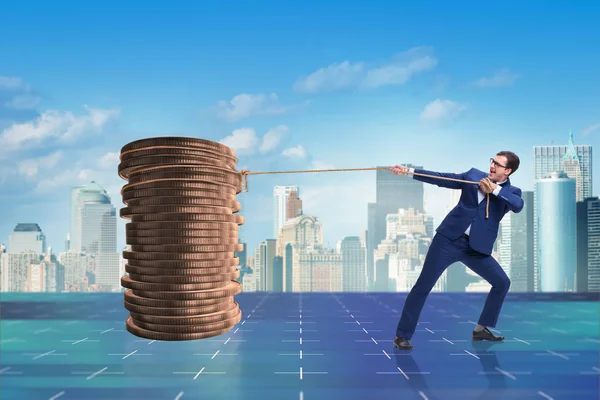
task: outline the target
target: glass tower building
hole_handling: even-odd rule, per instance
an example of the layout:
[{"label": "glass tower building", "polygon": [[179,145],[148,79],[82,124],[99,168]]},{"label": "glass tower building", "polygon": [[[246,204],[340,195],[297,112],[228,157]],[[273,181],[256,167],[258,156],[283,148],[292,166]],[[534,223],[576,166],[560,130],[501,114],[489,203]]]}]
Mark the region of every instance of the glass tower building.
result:
[{"label": "glass tower building", "polygon": [[577,255],[576,221],[577,217],[576,206],[576,180],[568,177],[565,172],[557,171],[549,174],[536,182],[536,198],[538,237],[537,255],[539,279],[539,290],[545,292],[562,292],[575,290],[576,265]]}]

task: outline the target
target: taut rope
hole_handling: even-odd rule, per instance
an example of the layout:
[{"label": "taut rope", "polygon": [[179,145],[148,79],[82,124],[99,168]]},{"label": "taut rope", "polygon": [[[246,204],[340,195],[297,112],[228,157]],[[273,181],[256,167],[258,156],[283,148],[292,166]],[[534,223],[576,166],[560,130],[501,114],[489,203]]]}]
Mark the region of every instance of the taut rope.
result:
[{"label": "taut rope", "polygon": [[[241,170],[245,191],[248,192],[248,182],[247,175],[253,175],[278,174],[293,173],[303,173],[326,172],[339,172],[356,171],[379,170],[387,170],[391,167],[371,167],[369,168],[355,168],[333,169],[302,170],[273,171],[263,172],[253,172],[246,170]],[[427,174],[412,172],[407,172],[407,174],[411,174],[421,176],[446,180],[479,185],[479,182],[446,177],[435,176]],[[486,210],[486,219],[489,215],[489,193],[487,193]]]}]

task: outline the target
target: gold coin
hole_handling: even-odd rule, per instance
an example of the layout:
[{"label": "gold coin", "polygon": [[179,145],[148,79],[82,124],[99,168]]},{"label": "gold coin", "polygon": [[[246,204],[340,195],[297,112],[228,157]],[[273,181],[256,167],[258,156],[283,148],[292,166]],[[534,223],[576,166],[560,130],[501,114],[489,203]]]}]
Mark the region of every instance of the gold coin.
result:
[{"label": "gold coin", "polygon": [[127,310],[133,313],[145,314],[145,315],[168,316],[178,316],[199,315],[212,313],[227,310],[234,304],[234,301],[218,303],[210,305],[190,307],[153,307],[138,305],[125,300],[124,305]]},{"label": "gold coin", "polygon": [[167,237],[134,237],[127,234],[126,243],[132,245],[206,245],[226,245],[239,244],[239,239],[236,237],[227,238],[211,237]]},{"label": "gold coin", "polygon": [[170,213],[166,212],[159,212],[152,214],[139,214],[131,215],[131,222],[149,222],[153,221],[174,222],[232,222],[240,225],[244,225],[244,217],[240,215],[230,215],[208,214],[173,212]]},{"label": "gold coin", "polygon": [[169,300],[187,300],[210,299],[221,298],[233,296],[241,292],[241,284],[236,281],[231,281],[223,288],[189,291],[161,291],[159,292],[143,290],[132,289],[132,292],[138,296],[142,297]]},{"label": "gold coin", "polygon": [[206,261],[210,260],[215,261],[234,258],[234,252],[224,252],[192,253],[166,252],[153,252],[129,250],[123,250],[123,258],[130,260],[185,260]]},{"label": "gold coin", "polygon": [[189,155],[155,155],[157,156],[139,157],[126,160],[120,163],[118,167],[118,173],[121,178],[128,179],[130,173],[138,169],[144,168],[148,166],[167,165],[188,165],[211,166],[215,166],[228,169],[235,170],[235,165],[225,162],[213,157],[205,157]]},{"label": "gold coin", "polygon": [[237,162],[236,158],[213,150],[198,148],[189,148],[173,146],[158,146],[152,148],[138,149],[135,151],[121,154],[120,158],[122,162],[143,158],[161,156],[184,157],[199,157],[217,160],[228,164],[234,170]]},{"label": "gold coin", "polygon": [[237,323],[235,319],[228,322],[223,328],[211,331],[207,331],[195,333],[177,333],[159,332],[141,328],[135,324],[132,318],[130,316],[126,321],[126,330],[136,336],[150,340],[171,341],[199,340],[218,336],[228,332],[229,331],[241,320],[241,314]]},{"label": "gold coin", "polygon": [[148,221],[150,222],[128,223],[126,225],[126,230],[147,230],[156,231],[162,229],[170,229],[183,231],[194,230],[202,230],[211,231],[216,230],[224,232],[236,232],[239,230],[239,226],[237,222],[196,222],[174,221],[170,222],[168,221],[156,222]]},{"label": "gold coin", "polygon": [[188,199],[201,199],[205,200],[214,199],[226,202],[237,202],[237,197],[235,191],[228,192],[215,189],[213,190],[209,190],[191,187],[193,188],[167,188],[133,189],[126,192],[122,196],[124,204],[133,205],[146,205],[146,203],[138,203],[140,204],[130,203],[133,201],[152,200],[163,197],[167,198]]},{"label": "gold coin", "polygon": [[223,193],[236,195],[241,192],[241,189],[233,185],[223,185],[217,182],[193,180],[183,178],[179,179],[172,179],[167,178],[163,179],[157,179],[156,180],[124,185],[120,191],[123,196],[130,191],[144,190],[149,189],[192,189],[206,191],[212,191],[218,193]]},{"label": "gold coin", "polygon": [[[127,265],[135,267],[144,268],[175,269],[198,269],[198,271],[207,271],[211,268],[218,268],[216,269],[234,267],[239,265],[239,257],[229,257],[231,258],[215,259],[193,260],[178,260],[174,259],[168,260],[160,260],[152,259],[146,260],[129,258]],[[203,274],[199,272],[198,274]]]},{"label": "gold coin", "polygon": [[204,313],[193,315],[174,316],[169,314],[169,316],[130,312],[130,315],[135,322],[140,321],[151,324],[170,325],[205,325],[223,321],[237,316],[240,312],[238,302],[229,303],[226,309],[217,311],[210,313]]},{"label": "gold coin", "polygon": [[181,147],[187,149],[206,149],[217,152],[219,154],[224,154],[232,157],[236,157],[235,152],[229,147],[220,143],[204,139],[172,136],[166,136],[162,137],[155,137],[136,140],[124,145],[121,150],[121,154],[127,153],[142,149],[155,148],[162,146],[177,147]]},{"label": "gold coin", "polygon": [[[135,280],[154,282],[153,278],[163,279],[167,276],[172,278],[177,277],[203,276],[210,277],[217,276],[223,274],[231,274],[233,279],[237,279],[239,276],[239,271],[236,266],[218,267],[202,267],[198,268],[190,267],[169,267],[164,265],[159,267],[134,266],[127,263],[124,270],[132,276],[136,275]],[[237,276],[233,277],[236,272],[237,270]],[[140,276],[144,276],[143,280]],[[130,262],[135,260],[129,260]],[[164,282],[170,282],[169,280]]]},{"label": "gold coin", "polygon": [[142,297],[134,293],[131,289],[127,289],[124,293],[125,302],[126,301],[132,304],[149,307],[166,308],[198,307],[211,306],[222,304],[231,303],[234,299],[233,295],[229,296],[210,298],[186,300],[160,299]]},{"label": "gold coin", "polygon": [[132,252],[157,253],[173,253],[171,252],[196,254],[197,253],[211,253],[234,252],[238,252],[243,251],[244,247],[240,244],[201,245],[180,244],[166,244],[162,245],[131,245]]},{"label": "gold coin", "polygon": [[134,280],[131,276],[121,277],[121,286],[128,289],[144,291],[190,291],[214,289],[226,287],[231,280],[195,283],[162,283],[142,282]]},{"label": "gold coin", "polygon": [[231,280],[237,280],[240,276],[240,270],[235,270],[228,273],[203,274],[197,275],[168,275],[169,270],[165,271],[163,269],[163,275],[154,275],[142,273],[130,273],[129,277],[132,281],[153,283],[176,284],[191,284],[202,283],[223,282],[227,282]]},{"label": "gold coin", "polygon": [[145,329],[156,332],[175,333],[188,333],[186,334],[195,333],[208,332],[226,328],[234,325],[241,321],[242,314],[238,307],[237,312],[234,316],[224,320],[209,323],[194,325],[176,325],[172,324],[168,325],[152,323],[136,320],[133,316],[131,317],[136,326]]},{"label": "gold coin", "polygon": [[199,229],[187,230],[167,229],[145,230],[140,230],[126,229],[126,236],[129,238],[143,238],[147,239],[154,238],[160,238],[160,239],[169,237],[172,238],[202,238],[225,239],[231,240],[233,239],[238,240],[238,230],[203,230]]},{"label": "gold coin", "polygon": [[233,215],[231,208],[221,207],[197,206],[169,205],[156,205],[154,206],[139,206],[125,207],[120,210],[120,217],[127,219],[133,215],[144,216],[150,214],[165,213],[202,214],[229,215]]},{"label": "gold coin", "polygon": [[224,207],[236,212],[241,211],[241,204],[234,200],[222,199],[218,198],[174,196],[154,196],[156,197],[142,198],[138,198],[129,200],[125,203],[128,207],[153,206],[162,206],[166,205],[173,206],[199,206],[220,207]]}]

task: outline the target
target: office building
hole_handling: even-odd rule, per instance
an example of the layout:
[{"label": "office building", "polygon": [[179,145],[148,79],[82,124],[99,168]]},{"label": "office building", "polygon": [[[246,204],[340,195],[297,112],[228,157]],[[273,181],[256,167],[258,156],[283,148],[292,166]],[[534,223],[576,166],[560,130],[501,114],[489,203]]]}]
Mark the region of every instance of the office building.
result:
[{"label": "office building", "polygon": [[18,223],[9,236],[8,247],[7,252],[14,254],[30,251],[36,254],[45,254],[47,250],[46,238],[38,224],[32,223]]},{"label": "office building", "polygon": [[299,196],[300,194],[298,186],[275,186],[273,192],[274,209],[273,230],[273,237],[276,238],[279,236],[279,232],[284,223],[288,220],[287,215],[287,203],[291,192],[293,191]]},{"label": "office building", "polygon": [[286,221],[290,219],[298,217],[302,212],[302,201],[299,197],[297,190],[291,190],[286,202]]},{"label": "office building", "polygon": [[[376,202],[368,204],[367,260],[367,272],[369,279],[368,284],[370,289],[372,289],[375,281],[375,262],[374,255],[375,251],[379,245],[386,237],[386,218],[388,214],[393,214],[397,213],[399,209],[408,209],[412,208],[416,211],[420,212],[424,212],[424,183],[416,180],[410,175],[398,175],[393,173],[386,169],[378,169],[376,175]],[[420,169],[423,167],[410,164],[405,164],[407,167]]]},{"label": "office building", "polygon": [[524,201],[524,209],[519,213],[508,212],[503,218],[500,224],[500,229],[498,243],[498,250],[499,256],[498,261],[511,280],[511,292],[524,292],[533,291],[533,191],[522,192],[522,197]]},{"label": "office building", "polygon": [[539,268],[537,258],[539,252],[537,248],[539,243],[537,222],[538,218],[536,189],[535,182],[540,179],[549,174],[556,171],[563,171],[569,177],[575,180],[576,184],[576,199],[579,201],[592,196],[592,149],[591,145],[575,145],[572,132],[569,132],[568,145],[545,145],[533,147],[534,167],[534,281],[535,291],[539,290],[538,285],[539,281],[538,272]]},{"label": "office building", "polygon": [[367,288],[366,253],[366,250],[359,237],[353,236],[344,238],[340,244],[340,252],[342,255],[342,262],[343,292],[365,292]]},{"label": "office building", "polygon": [[73,188],[71,192],[71,217],[75,220],[71,221],[71,226],[74,231],[70,232],[70,250],[95,256],[95,265],[94,270],[95,282],[102,291],[121,291],[120,278],[120,256],[116,248],[116,211],[107,192],[99,185],[93,181],[87,185],[80,187]]},{"label": "office building", "polygon": [[577,256],[576,235],[576,180],[569,178],[564,172],[559,171],[551,173],[536,182],[536,199],[538,235],[537,257],[539,280],[539,290],[545,292],[562,292],[575,290],[575,281]]},{"label": "office building", "polygon": [[576,292],[600,292],[600,201],[598,197],[591,197],[577,203],[577,275]]}]

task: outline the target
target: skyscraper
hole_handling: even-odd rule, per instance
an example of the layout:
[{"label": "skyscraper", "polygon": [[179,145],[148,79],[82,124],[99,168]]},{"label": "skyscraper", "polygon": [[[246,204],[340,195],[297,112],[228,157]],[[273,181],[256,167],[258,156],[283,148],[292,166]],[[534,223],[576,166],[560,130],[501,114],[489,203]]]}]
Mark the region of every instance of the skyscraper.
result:
[{"label": "skyscraper", "polygon": [[111,291],[120,290],[120,261],[116,246],[116,211],[107,192],[99,185],[92,181],[89,185],[72,189],[71,196],[71,216],[75,219],[70,224],[75,231],[71,233],[71,249],[77,252],[82,252],[96,257],[95,275],[97,284],[104,290]]},{"label": "skyscraper", "polygon": [[536,185],[535,182],[553,172],[558,171],[563,171],[569,177],[575,180],[576,186],[576,199],[584,199],[592,196],[592,149],[591,145],[575,145],[572,132],[569,132],[568,145],[546,145],[533,147],[534,159],[534,282],[535,290],[538,290],[539,277],[538,272],[539,268],[537,258],[539,253],[537,249],[539,243],[537,222],[538,218]]},{"label": "skyscraper", "polygon": [[277,238],[279,236],[279,232],[284,223],[288,220],[287,215],[287,201],[291,192],[294,191],[299,195],[300,194],[299,190],[297,186],[275,186],[273,191],[274,201],[274,208],[273,231],[273,238]]},{"label": "skyscraper", "polygon": [[591,197],[577,203],[577,279],[576,290],[579,292],[600,292],[600,201],[598,197]]},{"label": "skyscraper", "polygon": [[302,213],[302,201],[299,197],[297,190],[292,190],[289,195],[286,201],[286,221],[290,219],[295,218]]},{"label": "skyscraper", "polygon": [[275,282],[274,265],[274,259],[276,255],[276,239],[267,239],[260,243],[260,259],[261,263],[260,267],[262,275],[261,283],[261,287],[256,289],[260,291],[273,291],[275,286],[281,286],[281,282]]},{"label": "skyscraper", "polygon": [[581,189],[581,198],[576,199],[579,201],[592,196],[592,149],[591,145],[575,145],[572,132],[570,131],[568,145],[554,145],[534,146],[534,180],[538,180],[552,172],[558,171],[562,171],[566,173],[568,177],[576,180],[581,179],[576,183]]},{"label": "skyscraper", "polygon": [[18,253],[5,253],[0,255],[2,258],[2,268],[0,272],[0,282],[1,284],[0,291],[17,292],[23,292],[28,291],[30,278],[30,264],[39,264],[43,258],[43,256],[30,250]]},{"label": "skyscraper", "polygon": [[576,181],[570,178],[562,171],[551,173],[536,182],[536,194],[538,237],[537,255],[539,279],[539,288],[544,292],[562,292],[575,290],[575,281],[577,256],[576,235]]},{"label": "skyscraper", "polygon": [[523,192],[524,208],[520,213],[515,213],[509,212],[503,218],[500,225],[500,237],[498,242],[499,262],[511,280],[511,286],[510,290],[513,292],[522,292],[533,291],[533,225],[532,221],[533,217],[533,191]]},{"label": "skyscraper", "polygon": [[18,223],[9,237],[8,246],[8,253],[17,254],[27,251],[31,251],[39,255],[47,253],[46,237],[37,223]]},{"label": "skyscraper", "polygon": [[342,267],[342,290],[345,292],[364,292],[367,288],[367,275],[365,258],[366,254],[366,250],[363,246],[359,237],[354,236],[345,238],[341,241]]},{"label": "skyscraper", "polygon": [[278,237],[276,245],[276,255],[283,257],[283,279],[285,283],[285,291],[309,291],[311,287],[311,269],[301,267],[299,258],[302,254],[306,254],[319,251],[323,249],[323,232],[321,222],[314,216],[303,214],[284,223]]},{"label": "skyscraper", "polygon": [[[386,169],[378,169],[376,176],[376,202],[368,205],[367,259],[367,269],[369,276],[369,288],[372,288],[374,272],[374,252],[377,247],[385,237],[386,233],[386,215],[397,213],[399,209],[408,209],[412,208],[416,211],[420,212],[424,212],[424,184],[411,176],[403,175],[397,175]],[[421,166],[417,166],[410,164],[404,164],[410,168],[424,168]]]}]

